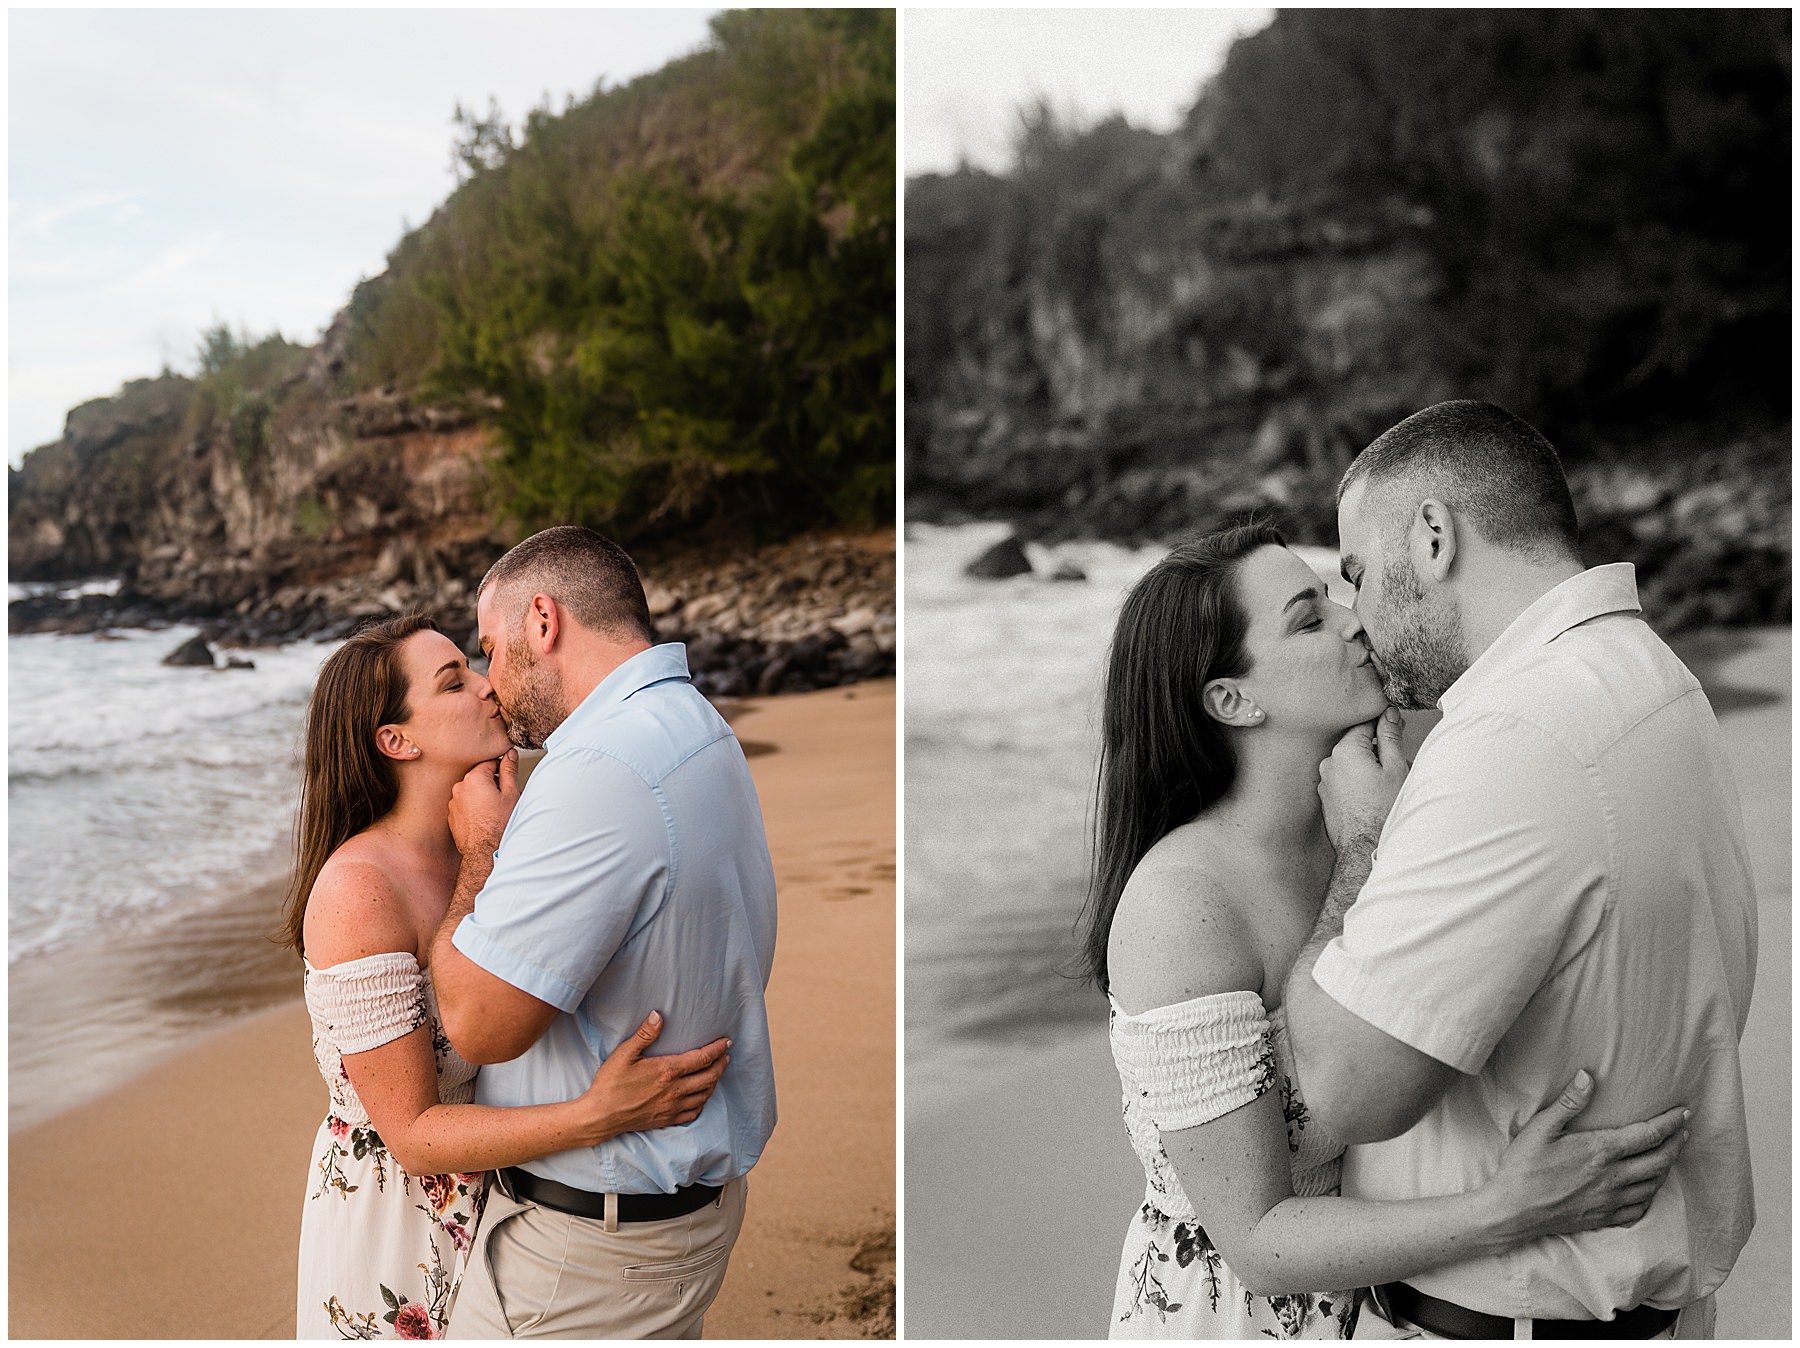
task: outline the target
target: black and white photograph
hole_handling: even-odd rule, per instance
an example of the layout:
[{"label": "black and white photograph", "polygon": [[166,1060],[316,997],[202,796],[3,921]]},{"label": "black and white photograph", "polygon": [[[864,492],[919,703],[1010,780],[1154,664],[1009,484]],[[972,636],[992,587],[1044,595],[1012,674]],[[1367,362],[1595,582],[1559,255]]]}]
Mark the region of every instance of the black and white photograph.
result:
[{"label": "black and white photograph", "polygon": [[907,1338],[1788,1338],[1791,1331],[1791,16],[1787,10],[1146,10],[1012,9],[903,12],[902,569],[904,1088],[901,1330]]}]

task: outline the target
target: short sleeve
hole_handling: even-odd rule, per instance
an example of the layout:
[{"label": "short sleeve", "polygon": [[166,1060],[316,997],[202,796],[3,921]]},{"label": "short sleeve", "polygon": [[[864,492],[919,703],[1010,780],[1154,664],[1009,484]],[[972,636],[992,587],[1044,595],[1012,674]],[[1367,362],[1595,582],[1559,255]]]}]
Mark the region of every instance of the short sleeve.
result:
[{"label": "short sleeve", "polygon": [[410,952],[392,952],[370,956],[321,969],[310,969],[306,981],[306,999],[310,1008],[323,1023],[340,1055],[371,1050],[406,1035],[426,1021],[425,975]]},{"label": "short sleeve", "polygon": [[1584,766],[1540,730],[1497,712],[1472,719],[1422,753],[1384,831],[1369,879],[1345,917],[1343,932],[1321,952],[1312,975],[1322,990],[1360,1019],[1462,1073],[1475,1074],[1540,987],[1598,930],[1608,904],[1609,835],[1595,787]]},{"label": "short sleeve", "polygon": [[1247,990],[1196,998],[1136,1015],[1115,1012],[1112,1027],[1113,1049],[1123,1076],[1134,1086],[1145,1115],[1163,1132],[1197,1126],[1222,1116],[1260,1097],[1273,1084],[1274,1066],[1267,1014],[1258,995]]},{"label": "short sleeve", "polygon": [[656,913],[672,880],[668,819],[657,791],[628,765],[598,750],[576,749],[552,753],[538,764],[505,831],[490,876],[451,938],[455,947],[484,970],[563,1012],[573,1012],[619,948]]}]

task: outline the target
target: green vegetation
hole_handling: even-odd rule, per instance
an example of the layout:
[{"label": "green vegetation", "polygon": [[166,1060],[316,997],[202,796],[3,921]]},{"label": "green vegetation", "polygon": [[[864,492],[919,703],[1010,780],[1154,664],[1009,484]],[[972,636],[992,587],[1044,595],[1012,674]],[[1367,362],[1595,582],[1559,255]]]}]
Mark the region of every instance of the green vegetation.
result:
[{"label": "green vegetation", "polygon": [[221,322],[203,333],[196,351],[196,384],[182,429],[188,434],[210,423],[224,423],[229,429],[232,445],[243,470],[250,474],[265,459],[269,429],[283,383],[301,370],[309,348],[286,341],[278,332],[256,340],[248,332],[234,334],[228,325]]},{"label": "green vegetation", "polygon": [[326,538],[335,526],[337,520],[329,507],[315,497],[308,496],[300,501],[297,513],[297,526],[301,534],[307,538],[316,541]]},{"label": "green vegetation", "polygon": [[496,426],[504,448],[492,470],[495,507],[524,528],[576,520],[633,542],[715,522],[767,533],[824,521],[869,522],[891,512],[894,496],[894,198],[895,24],[892,10],[772,10],[720,14],[709,47],[617,90],[603,90],[557,114],[538,108],[515,138],[495,108],[480,116],[459,109],[455,158],[462,185],[428,223],[403,238],[383,275],[359,286],[350,306],[345,391],[391,384],[475,404]]}]

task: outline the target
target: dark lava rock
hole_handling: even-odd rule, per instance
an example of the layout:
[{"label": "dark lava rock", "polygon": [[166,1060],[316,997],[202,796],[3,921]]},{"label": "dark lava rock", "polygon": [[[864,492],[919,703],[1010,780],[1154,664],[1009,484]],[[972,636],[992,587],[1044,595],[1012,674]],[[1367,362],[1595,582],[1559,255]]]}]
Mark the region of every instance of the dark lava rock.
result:
[{"label": "dark lava rock", "polygon": [[1032,567],[1017,536],[1010,535],[994,545],[965,568],[965,574],[973,578],[1000,579],[1032,572]]},{"label": "dark lava rock", "polygon": [[790,670],[790,661],[784,656],[778,656],[765,666],[757,682],[756,695],[767,697],[779,691]]},{"label": "dark lava rock", "polygon": [[215,668],[215,661],[213,655],[205,640],[199,635],[185,642],[164,658],[161,663],[166,666]]}]

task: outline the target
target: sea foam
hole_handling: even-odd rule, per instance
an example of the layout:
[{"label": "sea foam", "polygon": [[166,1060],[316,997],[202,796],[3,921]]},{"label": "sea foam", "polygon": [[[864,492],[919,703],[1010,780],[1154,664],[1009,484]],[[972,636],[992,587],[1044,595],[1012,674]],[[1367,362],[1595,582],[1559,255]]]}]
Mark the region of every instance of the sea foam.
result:
[{"label": "sea foam", "polygon": [[331,643],[301,643],[250,652],[257,668],[216,672],[161,666],[161,658],[196,630],[176,628],[102,635],[28,635],[9,638],[9,963],[140,921],[165,921],[226,891],[278,878],[285,870],[298,784],[298,759],[306,699]]}]

